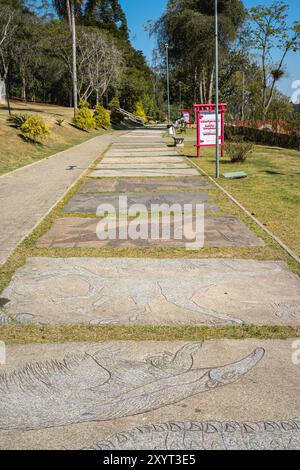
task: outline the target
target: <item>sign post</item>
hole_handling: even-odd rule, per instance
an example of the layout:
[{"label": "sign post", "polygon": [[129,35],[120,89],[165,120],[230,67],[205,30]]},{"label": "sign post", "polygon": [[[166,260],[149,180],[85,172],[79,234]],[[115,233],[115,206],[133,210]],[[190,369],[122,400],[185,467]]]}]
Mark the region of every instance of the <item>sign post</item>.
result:
[{"label": "sign post", "polygon": [[197,142],[195,146],[197,149],[197,157],[200,157],[201,147],[216,147],[217,141],[221,148],[221,156],[224,157],[225,151],[225,115],[227,104],[219,104],[218,109],[215,104],[196,104],[194,105],[196,120],[197,138]]}]

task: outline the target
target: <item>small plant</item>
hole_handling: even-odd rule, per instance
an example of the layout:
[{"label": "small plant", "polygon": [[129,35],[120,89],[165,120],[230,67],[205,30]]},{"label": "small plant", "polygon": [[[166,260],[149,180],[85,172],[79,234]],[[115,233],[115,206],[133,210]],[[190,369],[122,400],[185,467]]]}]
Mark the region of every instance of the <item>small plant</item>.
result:
[{"label": "small plant", "polygon": [[44,122],[40,116],[30,115],[26,120],[21,126],[20,128],[25,139],[25,140],[35,142],[43,142],[48,138],[49,134],[49,128]]},{"label": "small plant", "polygon": [[56,119],[56,124],[61,127],[63,127],[63,122],[64,124],[65,119],[61,118],[57,118],[59,119]]},{"label": "small plant", "polygon": [[29,115],[20,113],[21,114],[13,114],[7,118],[7,122],[13,125],[14,127],[19,128],[23,125],[28,118],[28,116]]},{"label": "small plant", "polygon": [[147,120],[146,115],[144,110],[143,105],[141,101],[138,101],[135,106],[134,114],[139,117],[145,122]]},{"label": "small plant", "polygon": [[88,131],[95,128],[96,124],[92,111],[87,108],[80,108],[76,113],[73,119],[73,124],[78,128],[85,131]]},{"label": "small plant", "polygon": [[247,158],[253,150],[254,146],[254,144],[248,142],[244,142],[243,140],[235,140],[226,144],[226,151],[232,163],[236,163],[237,162],[241,163],[246,161]]},{"label": "small plant", "polygon": [[109,102],[109,107],[111,108],[116,107],[120,108],[120,102],[118,98],[119,97],[113,97],[110,103]]},{"label": "small plant", "polygon": [[89,109],[89,103],[86,101],[82,99],[81,98],[78,104],[78,108],[81,109]]},{"label": "small plant", "polygon": [[98,104],[95,108],[94,114],[94,118],[96,123],[96,127],[98,128],[102,128],[106,129],[110,127],[111,124],[110,115],[109,111],[108,111],[102,106]]}]

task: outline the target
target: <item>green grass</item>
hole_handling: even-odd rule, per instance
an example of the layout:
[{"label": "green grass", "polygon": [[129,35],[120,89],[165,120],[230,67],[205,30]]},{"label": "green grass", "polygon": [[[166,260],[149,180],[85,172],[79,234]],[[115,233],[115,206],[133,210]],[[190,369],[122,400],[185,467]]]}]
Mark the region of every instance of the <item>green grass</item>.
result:
[{"label": "green grass", "polygon": [[[245,163],[231,163],[227,158],[221,159],[221,173],[244,170],[248,174],[248,178],[237,180],[228,180],[221,176],[219,183],[228,191],[258,219],[293,250],[300,257],[300,152],[273,147],[255,146],[254,150]],[[214,149],[202,149],[202,158],[192,160],[211,176],[215,177],[215,162]],[[192,142],[187,142],[183,152],[188,155],[195,155],[195,150]]]},{"label": "green grass", "polygon": [[48,326],[24,325],[9,325],[0,327],[0,336],[1,340],[8,344],[49,343],[78,342],[119,341],[198,341],[222,339],[234,339],[238,340],[252,338],[268,340],[295,338],[300,337],[300,327],[278,326],[255,326],[255,325],[235,327],[231,326],[225,327],[208,327],[186,326],[178,327],[156,326],[112,326],[108,325],[102,326],[72,325]]},{"label": "green grass", "polygon": [[[50,136],[48,140],[45,144],[36,144],[25,142],[20,135],[20,131],[7,123],[8,111],[4,108],[0,106],[0,175],[4,174],[16,169],[30,164],[79,144],[98,135],[105,134],[104,130],[88,132],[81,131],[70,124],[73,116],[73,110],[69,108],[48,105],[32,104],[13,102],[13,113],[18,113],[37,114],[42,117],[49,126],[50,130]],[[65,119],[63,126],[56,125],[56,119]]]}]

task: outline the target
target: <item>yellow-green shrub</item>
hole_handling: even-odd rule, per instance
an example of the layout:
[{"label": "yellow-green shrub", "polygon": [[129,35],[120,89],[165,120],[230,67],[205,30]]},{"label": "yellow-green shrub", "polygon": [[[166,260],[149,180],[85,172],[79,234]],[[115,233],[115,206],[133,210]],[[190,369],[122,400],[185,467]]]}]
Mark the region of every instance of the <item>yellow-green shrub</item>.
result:
[{"label": "yellow-green shrub", "polygon": [[49,126],[44,123],[43,119],[39,116],[31,115],[25,121],[20,128],[23,135],[26,140],[35,142],[39,142],[44,141],[48,138],[49,134]]},{"label": "yellow-green shrub", "polygon": [[75,115],[73,119],[73,122],[76,127],[82,130],[88,131],[95,128],[96,124],[92,111],[87,108],[82,108],[78,110],[77,110]]},{"label": "yellow-green shrub", "polygon": [[109,106],[112,108],[113,107],[118,107],[119,109],[120,105],[120,102],[118,98],[119,97],[113,97],[110,103],[109,102]]},{"label": "yellow-green shrub", "polygon": [[134,114],[139,117],[142,118],[144,122],[147,120],[146,115],[144,110],[143,105],[141,101],[138,101],[135,106],[135,109]]},{"label": "yellow-green shrub", "polygon": [[78,104],[78,108],[80,109],[85,108],[89,108],[89,103],[86,101],[82,99],[81,98]]},{"label": "yellow-green shrub", "polygon": [[96,123],[96,127],[98,128],[102,128],[106,129],[110,127],[111,124],[110,115],[109,111],[108,111],[102,106],[98,104],[95,108],[94,114],[94,118]]}]

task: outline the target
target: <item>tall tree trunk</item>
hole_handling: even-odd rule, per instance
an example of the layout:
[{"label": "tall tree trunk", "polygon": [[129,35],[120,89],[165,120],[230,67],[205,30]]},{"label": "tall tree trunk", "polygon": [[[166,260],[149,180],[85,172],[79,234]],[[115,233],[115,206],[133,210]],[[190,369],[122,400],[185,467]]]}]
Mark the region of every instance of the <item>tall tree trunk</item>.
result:
[{"label": "tall tree trunk", "polygon": [[22,77],[22,99],[25,103],[27,101],[26,90],[26,79],[24,75]]},{"label": "tall tree trunk", "polygon": [[203,95],[205,103],[206,105],[207,101],[207,94],[206,79],[205,71],[203,69]]},{"label": "tall tree trunk", "polygon": [[210,74],[209,80],[208,103],[210,104],[212,103],[213,93],[214,76],[215,70],[215,66],[213,66],[213,67]]},{"label": "tall tree trunk", "polygon": [[199,85],[200,99],[200,103],[202,104],[204,103],[203,98],[203,80],[201,77]]},{"label": "tall tree trunk", "polygon": [[75,11],[75,0],[67,0],[67,9],[69,24],[71,28],[72,42],[72,68],[73,90],[73,97],[74,115],[78,108],[78,102],[77,79],[77,53],[76,34]]},{"label": "tall tree trunk", "polygon": [[9,83],[8,76],[6,73],[6,76],[4,80],[5,85],[6,97],[8,112],[10,116],[11,114],[10,98],[9,96]]}]

